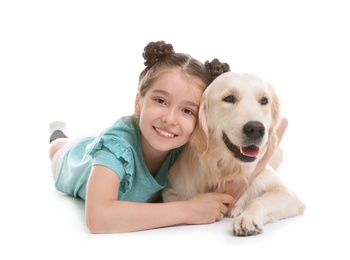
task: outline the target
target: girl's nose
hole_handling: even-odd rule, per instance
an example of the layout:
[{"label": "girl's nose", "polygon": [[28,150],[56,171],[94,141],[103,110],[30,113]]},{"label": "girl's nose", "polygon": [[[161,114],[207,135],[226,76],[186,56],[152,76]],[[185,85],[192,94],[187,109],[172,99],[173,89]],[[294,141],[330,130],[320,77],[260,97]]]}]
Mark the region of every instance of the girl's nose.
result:
[{"label": "girl's nose", "polygon": [[177,114],[175,109],[167,109],[164,114],[162,118],[162,120],[163,122],[168,124],[171,125],[177,125]]}]

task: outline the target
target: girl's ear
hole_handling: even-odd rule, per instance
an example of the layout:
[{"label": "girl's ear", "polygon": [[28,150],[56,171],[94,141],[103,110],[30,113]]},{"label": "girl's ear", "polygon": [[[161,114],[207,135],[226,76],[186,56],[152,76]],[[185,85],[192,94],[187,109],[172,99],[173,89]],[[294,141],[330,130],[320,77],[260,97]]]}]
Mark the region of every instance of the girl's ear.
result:
[{"label": "girl's ear", "polygon": [[138,116],[140,116],[141,111],[140,104],[140,95],[138,92],[135,99],[135,109],[134,107],[135,111],[135,114]]}]

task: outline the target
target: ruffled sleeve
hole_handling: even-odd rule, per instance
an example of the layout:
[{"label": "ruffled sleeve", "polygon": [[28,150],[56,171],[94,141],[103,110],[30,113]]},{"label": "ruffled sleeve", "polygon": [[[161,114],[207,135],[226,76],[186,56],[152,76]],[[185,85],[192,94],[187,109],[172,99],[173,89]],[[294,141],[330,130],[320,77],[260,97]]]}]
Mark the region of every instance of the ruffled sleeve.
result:
[{"label": "ruffled sleeve", "polygon": [[92,157],[92,165],[101,165],[109,168],[115,172],[119,176],[120,180],[120,191],[124,193],[125,192],[132,188],[133,179],[135,170],[134,169],[134,156],[133,151],[130,146],[126,141],[126,140],[120,137],[104,133],[100,136],[95,139],[87,148],[87,154]]}]

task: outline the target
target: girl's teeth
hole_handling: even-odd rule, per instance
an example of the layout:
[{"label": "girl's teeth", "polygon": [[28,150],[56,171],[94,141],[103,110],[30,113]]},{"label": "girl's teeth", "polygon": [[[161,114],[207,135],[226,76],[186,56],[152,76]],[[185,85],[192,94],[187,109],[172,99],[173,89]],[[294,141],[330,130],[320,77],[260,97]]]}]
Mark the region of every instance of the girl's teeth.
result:
[{"label": "girl's teeth", "polygon": [[157,132],[158,132],[164,136],[167,137],[172,137],[175,135],[170,133],[169,133],[162,130],[158,128],[155,128]]}]

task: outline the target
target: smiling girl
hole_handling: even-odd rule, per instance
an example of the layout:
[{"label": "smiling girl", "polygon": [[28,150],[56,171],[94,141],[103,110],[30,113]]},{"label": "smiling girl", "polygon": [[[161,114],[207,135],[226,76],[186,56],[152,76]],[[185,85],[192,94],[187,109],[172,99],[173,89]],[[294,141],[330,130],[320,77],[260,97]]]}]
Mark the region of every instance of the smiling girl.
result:
[{"label": "smiling girl", "polygon": [[201,94],[212,81],[212,77],[204,64],[186,54],[174,52],[172,45],[159,40],[159,42],[151,42],[145,47],[143,55],[146,67],[140,74],[139,85],[135,105],[135,114],[118,119],[112,126],[106,129],[98,137],[85,137],[70,141],[66,135],[66,127],[64,122],[53,122],[50,126],[50,141],[49,156],[52,162],[52,170],[55,181],[55,187],[59,191],[85,200],[86,222],[88,229],[93,233],[105,233],[128,232],[181,224],[197,224],[212,223],[222,218],[234,200],[231,195],[214,192],[201,194],[187,201],[164,203],[151,203],[157,194],[166,186],[168,172],[182,148],[189,140],[196,124]]}]

